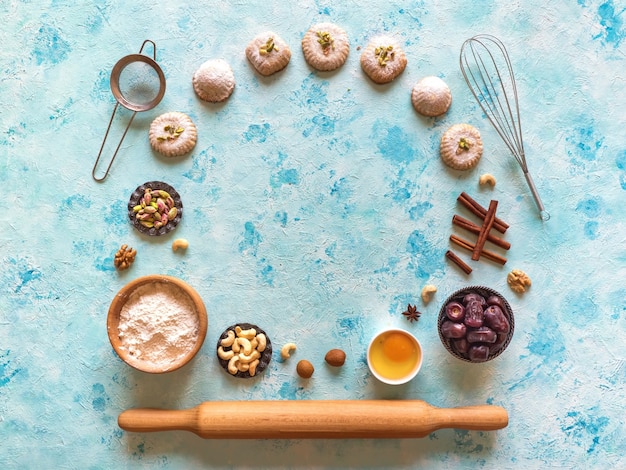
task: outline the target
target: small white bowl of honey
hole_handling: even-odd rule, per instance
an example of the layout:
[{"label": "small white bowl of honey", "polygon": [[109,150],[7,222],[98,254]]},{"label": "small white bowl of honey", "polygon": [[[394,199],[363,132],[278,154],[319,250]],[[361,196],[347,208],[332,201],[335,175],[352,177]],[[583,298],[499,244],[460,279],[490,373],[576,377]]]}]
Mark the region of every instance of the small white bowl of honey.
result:
[{"label": "small white bowl of honey", "polygon": [[370,343],[367,352],[367,363],[372,374],[381,382],[392,385],[398,385],[406,383],[416,376],[422,366],[422,349],[418,340],[410,333],[401,329],[387,329],[376,334]]}]

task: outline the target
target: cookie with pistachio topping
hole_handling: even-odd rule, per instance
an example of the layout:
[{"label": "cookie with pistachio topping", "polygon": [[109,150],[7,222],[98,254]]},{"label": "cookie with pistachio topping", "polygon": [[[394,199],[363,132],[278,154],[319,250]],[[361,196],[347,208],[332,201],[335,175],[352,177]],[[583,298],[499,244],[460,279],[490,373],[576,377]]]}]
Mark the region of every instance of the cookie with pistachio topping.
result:
[{"label": "cookie with pistachio topping", "polygon": [[181,156],[189,152],[195,147],[197,139],[197,129],[190,117],[183,113],[179,112],[168,112],[157,117],[151,124],[149,132],[149,138],[151,146],[156,152],[168,157],[174,157]]},{"label": "cookie with pistachio topping", "polygon": [[347,34],[343,29],[332,23],[319,23],[312,26],[304,35],[301,43],[304,57],[307,63],[316,70],[323,71],[332,71],[342,66],[345,62],[348,56],[350,49],[350,44]]},{"label": "cookie with pistachio topping", "polygon": [[483,144],[479,130],[473,126],[468,124],[463,123],[453,125],[443,134],[440,144],[440,156],[442,160],[447,166],[456,170],[468,170],[473,168],[478,164],[483,152]]},{"label": "cookie with pistachio topping", "polygon": [[265,76],[271,75],[285,68],[289,63],[291,56],[291,52],[289,47],[286,42],[275,33],[271,31],[266,31],[256,36],[248,45],[245,50],[246,56],[257,72]]},{"label": "cookie with pistachio topping", "polygon": [[396,40],[389,36],[382,35],[373,38],[362,52],[360,59],[360,63],[363,70],[371,80],[378,84],[383,84],[391,82],[403,72],[407,64],[407,59],[404,52]]}]

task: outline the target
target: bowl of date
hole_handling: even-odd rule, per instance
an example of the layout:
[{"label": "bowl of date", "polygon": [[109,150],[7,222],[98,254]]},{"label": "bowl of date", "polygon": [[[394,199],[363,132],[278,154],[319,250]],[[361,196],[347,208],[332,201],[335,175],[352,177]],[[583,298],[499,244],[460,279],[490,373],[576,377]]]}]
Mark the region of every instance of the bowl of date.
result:
[{"label": "bowl of date", "polygon": [[504,352],[512,338],[514,330],[514,316],[511,306],[503,296],[494,290],[483,286],[470,286],[458,290],[448,297],[441,307],[438,319],[438,330],[441,341],[445,348],[454,356],[461,360],[472,363],[482,363],[494,359]]}]

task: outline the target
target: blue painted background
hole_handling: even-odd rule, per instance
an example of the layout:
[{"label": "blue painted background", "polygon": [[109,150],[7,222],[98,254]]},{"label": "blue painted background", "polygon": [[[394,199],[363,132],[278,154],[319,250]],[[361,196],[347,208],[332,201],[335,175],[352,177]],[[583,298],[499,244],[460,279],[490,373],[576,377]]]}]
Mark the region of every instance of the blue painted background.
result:
[{"label": "blue painted background", "polygon": [[[591,0],[543,2],[408,1],[192,2],[103,1],[87,2],[0,0],[0,185],[0,247],[0,463],[2,468],[420,468],[618,468],[626,466],[626,433],[623,426],[626,343],[625,231],[626,151],[623,129],[626,38],[624,4]],[[440,430],[421,440],[205,441],[187,432],[136,434],[122,432],[115,422],[120,411],[132,407],[186,408],[207,400],[417,398],[442,407],[489,403],[504,406],[510,414],[510,426],[498,432]],[[181,277],[199,291],[209,310],[208,338],[198,357],[184,369],[161,377],[134,371],[114,355],[105,332],[106,311],[115,293],[131,279],[156,272]],[[520,170],[472,99],[457,66],[463,40],[481,32],[496,34],[507,44],[517,76],[528,163],[552,220],[541,223]],[[449,293],[468,284],[485,284],[505,294],[516,312],[516,334],[507,352],[492,363],[471,366],[451,358],[435,334],[438,308]],[[136,117],[108,179],[100,185],[90,175],[114,102],[107,78],[119,58],[138,51],[144,39],[153,39],[168,85],[160,106]],[[480,261],[469,279],[444,260],[458,193],[465,190],[486,205],[491,198],[499,200],[499,215],[512,225],[505,237],[512,244],[506,268]],[[246,382],[232,379],[220,369],[212,349],[222,329],[236,322],[253,322],[263,327],[277,346],[293,340],[299,345],[292,361],[281,362],[277,354],[263,377]],[[364,363],[365,347],[376,330],[396,325],[412,331],[426,348],[423,369],[412,383],[395,388],[375,382]],[[150,180],[164,180],[180,192],[186,211],[177,230],[165,239],[148,239],[127,223],[125,207],[134,188]],[[316,73],[303,60],[299,41],[310,24],[330,20],[345,28],[353,45],[346,65],[334,73]],[[189,156],[167,161],[150,150],[147,128],[156,115],[170,111],[186,112],[198,126],[198,145]],[[398,38],[408,57],[407,70],[390,85],[375,86],[361,72],[357,58],[370,37],[383,32]],[[462,174],[445,169],[438,157],[439,136],[451,125],[462,121],[477,126],[482,134],[486,151],[477,169]],[[258,32],[273,29],[292,47],[292,61],[284,71],[268,78],[258,76],[245,59],[244,47]],[[197,100],[190,79],[201,63],[214,57],[228,60],[238,83],[229,101],[215,106]],[[440,75],[452,89],[453,104],[447,115],[433,120],[418,116],[409,104],[412,86],[425,75]],[[505,275],[512,268],[524,269],[534,281],[531,290],[521,297],[508,289]],[[113,254],[125,242],[138,250],[132,269],[119,274],[113,267]],[[324,367],[323,354],[332,347],[343,347],[349,359],[339,372]],[[295,376],[295,362],[304,357],[316,364],[315,377],[306,383]],[[418,304],[422,319],[411,325],[400,315],[408,302]],[[426,282],[439,287],[434,301],[424,306],[418,296]],[[498,185],[492,190],[478,187],[479,174],[494,173]],[[169,245],[176,236],[190,240],[188,252],[173,253]],[[113,141],[120,136],[129,113],[124,111],[114,123]]]}]

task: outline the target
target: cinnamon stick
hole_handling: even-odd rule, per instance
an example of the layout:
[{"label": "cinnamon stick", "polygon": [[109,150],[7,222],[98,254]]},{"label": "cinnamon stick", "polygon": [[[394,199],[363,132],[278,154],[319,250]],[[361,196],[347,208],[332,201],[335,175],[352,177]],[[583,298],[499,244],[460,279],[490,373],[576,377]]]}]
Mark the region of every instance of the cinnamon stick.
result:
[{"label": "cinnamon stick", "polygon": [[[462,192],[456,200],[460,203],[476,216],[484,220],[487,210],[477,202],[473,199],[466,193]],[[497,230],[502,233],[505,233],[509,226],[508,224],[499,218],[496,217],[493,224],[493,228]]]},{"label": "cinnamon stick", "polygon": [[478,236],[477,241],[474,247],[472,255],[472,260],[477,261],[479,260],[485,243],[488,235],[493,225],[495,219],[498,202],[494,200],[491,200],[480,231]]},{"label": "cinnamon stick", "polygon": [[[474,244],[455,235],[450,235],[450,241],[459,246],[469,251],[473,251],[475,246]],[[482,250],[482,256],[496,263],[504,265],[507,261],[507,259],[497,254],[487,250]]]},{"label": "cinnamon stick", "polygon": [[469,275],[472,271],[472,268],[468,265],[455,254],[452,251],[448,250],[445,255],[445,256],[453,262],[462,269],[465,273]]},{"label": "cinnamon stick", "polygon": [[[454,215],[452,221],[453,224],[459,227],[469,231],[476,234],[480,234],[481,227],[466,219],[458,215]],[[510,250],[511,244],[507,241],[503,240],[503,239],[493,235],[491,233],[487,235],[487,241],[488,241],[506,250]]]}]

